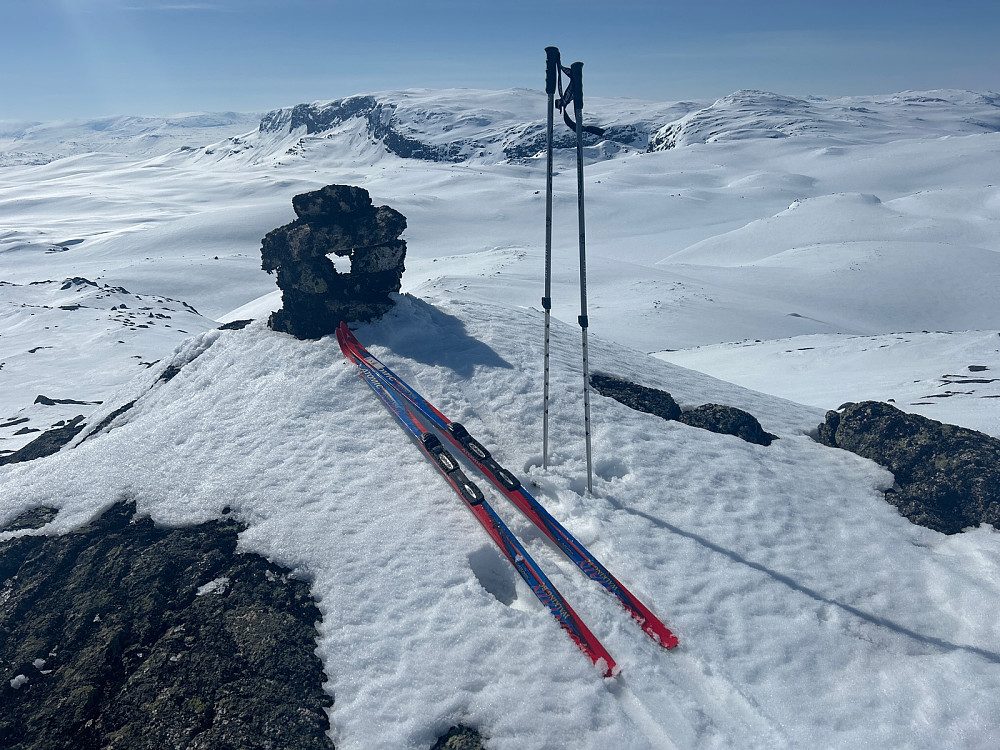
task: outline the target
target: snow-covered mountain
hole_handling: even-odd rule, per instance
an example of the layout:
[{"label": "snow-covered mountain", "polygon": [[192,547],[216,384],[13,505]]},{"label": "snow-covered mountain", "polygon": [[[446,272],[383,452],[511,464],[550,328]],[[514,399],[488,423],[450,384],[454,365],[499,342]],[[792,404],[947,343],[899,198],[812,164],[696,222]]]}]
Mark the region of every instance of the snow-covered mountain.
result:
[{"label": "snow-covered mountain", "polygon": [[[1000,96],[952,90],[926,92],[907,92],[889,96],[798,99],[760,91],[740,91],[716,101],[665,103],[587,98],[586,120],[605,129],[603,137],[585,134],[588,159],[603,159],[685,145],[747,139],[811,136],[842,144],[883,143],[903,139],[1000,131]],[[254,160],[305,155],[312,150],[322,151],[330,139],[353,145],[358,157],[371,155],[371,145],[401,157],[451,163],[495,163],[537,158],[545,149],[545,123],[538,91],[519,89],[499,92],[468,91],[397,91],[302,104],[269,112],[261,120],[256,134],[243,135],[208,149],[212,155],[242,156]],[[556,145],[559,149],[575,148],[575,136],[557,118]]]},{"label": "snow-covered mountain", "polygon": [[1000,131],[1000,99],[997,95],[953,90],[902,93],[886,96],[833,98],[810,97],[803,99],[759,91],[743,90],[717,100],[709,106],[695,110],[657,130],[650,139],[650,150],[662,150],[691,144],[721,142],[743,139],[812,136],[850,144],[887,142],[903,139]]},{"label": "snow-covered mountain", "polygon": [[[362,160],[382,151],[404,158],[451,163],[497,163],[535,158],[545,150],[544,93],[524,88],[502,91],[410,89],[297,104],[258,115],[230,113],[180,115],[166,118],[120,117],[50,123],[0,122],[0,165],[38,164],[74,154],[111,150],[137,156],[150,156],[175,151],[213,157],[239,157],[252,163],[291,157],[314,158],[334,141],[341,157],[347,152]],[[585,133],[588,158],[599,159],[695,144],[748,139],[810,136],[844,144],[881,143],[904,139],[1000,131],[1000,95],[952,90],[831,98],[796,98],[763,91],[743,90],[714,101],[659,102],[588,97],[586,120],[606,130],[602,138]],[[559,149],[575,148],[575,137],[558,118],[554,136]]]},{"label": "snow-covered mountain", "polygon": [[[872,462],[815,443],[810,436],[828,408],[863,398],[893,399],[900,408],[1000,436],[1000,323],[994,298],[1000,277],[1000,111],[996,94],[944,91],[829,99],[741,91],[717,101],[656,103],[588,98],[586,120],[610,129],[587,147],[587,234],[592,368],[670,391],[686,407],[715,401],[748,410],[779,440],[766,447],[660,420],[594,397],[596,490],[583,492],[576,187],[570,132],[561,124],[554,202],[554,451],[550,472],[540,470],[541,313],[544,224],[544,92],[392,91],[233,116],[2,126],[0,165],[0,452],[11,453],[43,430],[82,413],[91,431],[128,402],[136,404],[90,438],[47,459],[0,468],[0,524],[41,503],[62,510],[45,532],[68,532],[125,494],[157,521],[182,525],[217,516],[226,505],[248,526],[240,543],[307,576],[323,613],[319,646],[335,701],[331,716],[338,748],[426,748],[454,722],[475,725],[495,748],[994,747],[998,744],[1000,547],[988,526],[950,538],[910,524],[881,498],[894,478]],[[301,342],[267,330],[262,321],[281,304],[273,278],[260,270],[260,238],[293,218],[290,197],[332,182],[358,185],[407,217],[408,255],[399,306],[385,321],[357,328],[359,338],[538,489],[538,497],[656,610],[681,637],[681,650],[664,654],[515,516],[509,521],[623,666],[622,677],[605,684],[504,565],[474,523],[343,361],[333,341]],[[257,318],[244,330],[219,331],[219,322]]]},{"label": "snow-covered mountain", "polygon": [[74,120],[47,122],[0,121],[0,167],[22,165],[38,165],[69,156],[94,152],[116,152],[138,157],[146,157],[205,144],[252,127],[260,116],[252,113],[192,113],[166,117],[118,116],[87,120]]}]

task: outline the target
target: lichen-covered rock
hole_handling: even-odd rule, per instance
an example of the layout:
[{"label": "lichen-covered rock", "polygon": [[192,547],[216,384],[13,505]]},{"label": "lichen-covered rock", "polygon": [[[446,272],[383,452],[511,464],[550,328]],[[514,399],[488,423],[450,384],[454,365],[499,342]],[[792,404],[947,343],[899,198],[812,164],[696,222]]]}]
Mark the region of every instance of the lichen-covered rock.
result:
[{"label": "lichen-covered rock", "polygon": [[[277,274],[277,284],[282,291],[283,307],[271,316],[269,324],[272,329],[289,333],[301,339],[312,339],[333,333],[342,321],[368,321],[378,318],[393,307],[391,296],[400,290],[407,243],[399,238],[406,227],[406,217],[388,206],[373,206],[368,192],[362,188],[344,185],[329,185],[319,190],[295,196],[292,201],[297,218],[294,222],[271,231],[262,239],[262,270]],[[329,255],[350,258],[350,273],[338,272]]]},{"label": "lichen-covered rock", "polygon": [[227,519],[188,528],[164,529],[134,515],[134,504],[121,502],[83,529],[61,536],[22,536],[0,543],[0,747],[23,750],[150,749],[163,748],[273,750],[331,750],[327,709],[333,701],[323,688],[324,670],[315,652],[319,613],[305,584],[257,555],[236,553],[239,524]]},{"label": "lichen-covered rock", "polygon": [[902,514],[914,523],[949,534],[984,523],[1000,528],[1000,440],[973,430],[943,423],[918,415],[906,413],[886,403],[867,401],[843,406],[841,411],[828,411],[825,423],[818,426],[818,440],[826,445],[846,449],[880,464],[893,473],[896,485],[886,493],[886,500],[897,507]]},{"label": "lichen-covered rock", "polygon": [[596,373],[591,378],[591,385],[602,395],[612,398],[633,409],[658,416],[666,420],[675,420],[688,425],[717,433],[734,435],[748,442],[766,446],[778,438],[764,431],[757,419],[749,413],[734,407],[715,404],[706,404],[684,413],[668,392],[634,383],[620,378]]},{"label": "lichen-covered rock", "polygon": [[318,190],[294,196],[292,200],[293,209],[298,217],[306,219],[351,214],[360,214],[368,212],[372,207],[372,203],[369,193],[364,189],[359,187],[343,185],[330,185]]},{"label": "lichen-covered rock", "polygon": [[633,409],[658,416],[667,420],[676,420],[681,414],[680,407],[668,392],[640,385],[627,380],[611,376],[599,374],[593,374],[590,380],[592,386],[602,395],[612,398]]},{"label": "lichen-covered rock", "polygon": [[47,506],[38,506],[23,512],[1,528],[0,532],[42,528],[56,517],[58,509]]},{"label": "lichen-covered rock", "polygon": [[451,728],[446,734],[439,738],[431,750],[485,750],[485,746],[481,734],[474,729],[463,726],[457,726]]},{"label": "lichen-covered rock", "polygon": [[691,426],[722,434],[733,435],[751,443],[767,446],[777,437],[764,431],[757,419],[746,411],[730,406],[715,404],[706,404],[680,414],[678,421]]}]

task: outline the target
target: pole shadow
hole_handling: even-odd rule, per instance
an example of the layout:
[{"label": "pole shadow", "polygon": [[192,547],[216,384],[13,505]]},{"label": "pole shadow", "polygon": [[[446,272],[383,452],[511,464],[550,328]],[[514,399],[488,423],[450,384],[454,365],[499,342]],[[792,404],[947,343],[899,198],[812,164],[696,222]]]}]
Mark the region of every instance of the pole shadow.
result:
[{"label": "pole shadow", "polygon": [[818,602],[835,607],[856,618],[942,652],[962,651],[973,654],[993,663],[1000,664],[1000,654],[974,646],[957,644],[935,636],[929,636],[915,631],[890,619],[866,612],[856,607],[830,598],[765,565],[751,560],[700,535],[680,528],[668,522],[644,512],[623,506],[616,501],[609,499],[613,506],[624,512],[644,518],[655,526],[692,541],[715,553],[723,555],[735,562],[764,574],[779,583]]}]

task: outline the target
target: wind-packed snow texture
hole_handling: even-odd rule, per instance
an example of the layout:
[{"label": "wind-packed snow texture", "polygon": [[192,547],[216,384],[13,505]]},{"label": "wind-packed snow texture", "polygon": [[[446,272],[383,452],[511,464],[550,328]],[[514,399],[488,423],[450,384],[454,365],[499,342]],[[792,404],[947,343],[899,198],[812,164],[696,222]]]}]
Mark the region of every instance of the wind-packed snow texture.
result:
[{"label": "wind-packed snow texture", "polygon": [[[318,646],[334,697],[333,738],[340,748],[425,748],[454,723],[477,726],[492,748],[992,748],[1000,744],[1000,537],[988,526],[950,537],[911,524],[881,499],[893,476],[869,461],[816,444],[809,436],[827,409],[860,398],[893,398],[900,407],[1000,435],[996,382],[1000,351],[994,292],[1000,272],[997,97],[954,91],[819,101],[740,92],[715,103],[656,104],[593,100],[594,119],[636,127],[634,142],[588,146],[587,193],[591,368],[670,391],[684,408],[714,401],[747,409],[778,439],[767,448],[661,419],[594,395],[595,489],[585,494],[576,255],[575,176],[569,151],[557,158],[551,467],[541,467],[541,283],[545,160],[485,147],[453,162],[398,157],[370,133],[367,115],[310,134],[307,127],[247,132],[237,117],[222,141],[153,153],[125,138],[87,153],[12,135],[7,152],[72,155],[0,168],[0,450],[12,450],[55,421],[83,412],[92,428],[119,406],[139,399],[108,428],[47,459],[0,468],[0,525],[38,504],[62,509],[45,533],[68,532],[126,494],[158,522],[183,525],[217,517],[226,505],[249,525],[240,543],[307,576],[323,613]],[[664,653],[494,492],[489,498],[623,668],[618,679],[601,680],[343,358],[332,338],[304,343],[265,328],[266,313],[280,305],[273,279],[259,270],[259,238],[293,217],[290,196],[332,182],[358,184],[408,217],[405,293],[386,320],[355,328],[360,340],[453,419],[460,421],[508,468],[538,485],[531,492],[678,634],[682,646]],[[395,104],[393,130],[421,143],[510,144],[511,128],[543,122],[544,94],[516,91],[379,94],[374,99]],[[754,387],[753,391],[662,360],[670,358]],[[34,390],[52,398],[102,404],[33,405]],[[257,318],[244,330],[216,331],[217,321]]]}]

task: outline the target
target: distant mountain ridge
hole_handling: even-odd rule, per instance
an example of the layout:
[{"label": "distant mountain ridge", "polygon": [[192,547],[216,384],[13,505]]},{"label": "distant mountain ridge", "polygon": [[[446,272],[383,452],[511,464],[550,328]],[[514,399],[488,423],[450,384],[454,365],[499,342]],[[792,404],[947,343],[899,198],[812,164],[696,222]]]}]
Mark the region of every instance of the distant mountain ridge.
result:
[{"label": "distant mountain ridge", "polygon": [[885,96],[828,99],[817,97],[795,98],[762,91],[740,90],[665,125],[650,137],[649,151],[658,151],[687,145],[753,138],[781,138],[814,134],[831,135],[845,142],[883,142],[905,138],[969,134],[1000,131],[1000,95],[953,90],[922,92],[906,92]]},{"label": "distant mountain ridge", "polygon": [[[318,139],[349,133],[383,147],[386,152],[404,158],[455,163],[474,161],[493,163],[534,158],[545,150],[545,93],[527,89],[499,91],[453,90],[413,90],[362,95],[297,105],[272,111],[263,116],[258,131],[260,139],[299,134],[300,138],[291,152],[299,152]],[[594,99],[585,113],[585,120],[605,128],[604,137],[585,135],[585,143],[590,149],[598,148],[606,158],[625,152],[642,152],[648,148],[650,137],[665,120],[682,116],[697,105],[689,103],[656,103],[639,101]],[[553,131],[557,148],[575,147],[575,136],[559,118]],[[238,145],[247,145],[246,137]]]},{"label": "distant mountain ridge", "polygon": [[259,119],[259,115],[251,113],[217,112],[179,114],[165,117],[115,116],[84,120],[64,120],[44,122],[0,121],[0,167],[49,163],[60,158],[94,152],[111,152],[140,157],[161,155],[185,147],[194,148],[249,130]]},{"label": "distant mountain ridge", "polygon": [[[0,123],[0,167],[44,163],[63,156],[102,150],[150,157],[171,155],[187,158],[279,164],[288,159],[325,158],[368,164],[387,155],[432,162],[493,164],[537,159],[545,151],[545,93],[537,90],[414,89],[364,94],[298,104],[269,111],[262,116],[232,113],[183,115],[163,118],[120,117],[57,123]],[[764,91],[741,90],[716,100],[665,102],[587,97],[584,120],[605,129],[603,137],[584,135],[589,161],[695,145],[750,139],[821,136],[845,143],[879,143],[911,138],[938,137],[1000,131],[1000,94],[957,90],[909,91],[889,95],[797,98]],[[556,149],[573,149],[576,137],[557,116],[554,133]]]}]

